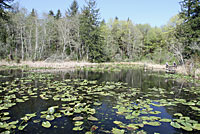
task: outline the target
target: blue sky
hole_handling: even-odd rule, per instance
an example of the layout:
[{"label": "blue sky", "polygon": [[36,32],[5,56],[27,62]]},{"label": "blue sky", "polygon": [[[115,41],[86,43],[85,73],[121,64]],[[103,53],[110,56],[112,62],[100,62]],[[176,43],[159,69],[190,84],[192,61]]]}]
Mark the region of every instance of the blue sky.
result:
[{"label": "blue sky", "polygon": [[[111,18],[115,18],[116,16],[121,20],[127,20],[128,16],[132,21],[133,23],[138,24],[143,24],[147,23],[153,26],[160,26],[164,25],[168,22],[170,18],[180,12],[180,7],[179,2],[182,0],[97,0],[97,7],[100,8],[100,12],[101,18],[105,19],[107,21]],[[21,7],[26,7],[30,12],[32,8],[33,8],[37,10],[39,14],[46,12],[46,14],[49,10],[53,10],[55,14],[59,8],[63,14],[64,14],[66,10],[71,4],[73,0],[17,0],[20,4]],[[85,0],[77,0],[80,8],[85,4]]]}]

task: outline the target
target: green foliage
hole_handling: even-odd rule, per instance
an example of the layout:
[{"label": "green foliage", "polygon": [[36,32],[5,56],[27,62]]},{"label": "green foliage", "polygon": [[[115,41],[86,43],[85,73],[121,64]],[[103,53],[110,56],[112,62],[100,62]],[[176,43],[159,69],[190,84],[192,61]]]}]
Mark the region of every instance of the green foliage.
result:
[{"label": "green foliage", "polygon": [[89,0],[87,4],[87,6],[84,6],[80,19],[80,32],[81,44],[83,48],[84,46],[84,51],[83,55],[85,55],[87,59],[88,60],[92,62],[100,62],[104,61],[103,43],[103,39],[100,34],[101,30],[100,32],[99,12],[99,9],[96,9],[96,1],[94,0]]},{"label": "green foliage", "polygon": [[0,19],[4,19],[7,20],[8,19],[7,12],[6,13],[5,9],[11,9],[11,7],[9,3],[13,2],[13,0],[1,0],[0,3]]},{"label": "green foliage", "polygon": [[[176,35],[179,40],[179,41],[183,43],[185,47],[183,55],[184,55],[184,57],[188,59],[189,58],[196,53],[199,53],[200,43],[200,39],[199,41],[200,35],[200,2],[197,0],[184,0],[181,2],[182,10],[180,14],[181,18],[185,21],[183,23],[177,26],[176,31]],[[194,49],[197,47],[199,49]]]},{"label": "green foliage", "polygon": [[56,19],[60,19],[62,16],[60,9],[59,8],[55,17]]},{"label": "green foliage", "polygon": [[67,12],[68,15],[70,16],[74,16],[78,14],[78,8],[79,8],[78,4],[76,0],[74,0],[71,5]]}]

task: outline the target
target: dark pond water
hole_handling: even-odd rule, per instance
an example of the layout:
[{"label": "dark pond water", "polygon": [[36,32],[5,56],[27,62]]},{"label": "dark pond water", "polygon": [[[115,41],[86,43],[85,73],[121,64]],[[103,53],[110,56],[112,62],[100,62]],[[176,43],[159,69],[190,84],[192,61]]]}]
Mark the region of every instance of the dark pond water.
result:
[{"label": "dark pond water", "polygon": [[[49,73],[43,73],[31,72],[20,70],[8,70],[0,71],[0,115],[1,119],[0,124],[0,132],[20,133],[35,134],[57,134],[90,133],[138,133],[144,131],[149,134],[159,133],[163,134],[196,133],[200,133],[199,122],[200,124],[200,88],[191,83],[180,80],[176,80],[162,76],[166,75],[162,72],[154,72],[150,70],[145,71],[141,69],[125,69],[119,72],[102,72],[80,71],[66,72],[60,71]],[[75,126],[75,122],[77,122],[74,117],[82,117],[84,118],[79,120],[84,124]],[[47,121],[50,121],[51,126],[47,128],[43,127],[42,124]],[[54,106],[54,112],[50,114],[49,109]],[[96,121],[88,119],[90,116],[95,117]],[[53,116],[53,119],[47,119],[48,115]],[[26,114],[35,114],[35,116],[31,117]],[[161,119],[170,119],[166,122],[162,121]],[[23,130],[19,130],[20,126],[24,126]],[[18,121],[13,126],[12,121]],[[68,115],[65,113],[72,113],[72,115]],[[171,124],[176,123],[175,127]],[[56,113],[60,115],[57,118]],[[73,130],[74,128],[79,130]]]}]

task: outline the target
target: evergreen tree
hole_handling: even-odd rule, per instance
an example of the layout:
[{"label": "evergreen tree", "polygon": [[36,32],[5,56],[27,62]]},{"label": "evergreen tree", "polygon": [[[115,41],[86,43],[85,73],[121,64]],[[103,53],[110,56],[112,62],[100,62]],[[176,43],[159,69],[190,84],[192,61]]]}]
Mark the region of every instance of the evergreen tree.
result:
[{"label": "evergreen tree", "polygon": [[50,10],[48,15],[52,16],[53,18],[55,16],[53,11],[51,10]]},{"label": "evergreen tree", "polygon": [[197,51],[193,49],[192,49],[194,44],[200,47],[200,11],[200,1],[198,0],[183,0],[181,3],[182,10],[180,14],[180,15],[184,21],[181,25],[177,26],[176,31],[176,36],[179,40],[179,41],[183,43],[185,47],[184,56],[184,58],[190,58],[193,54],[197,53]]},{"label": "evergreen tree", "polygon": [[82,54],[86,55],[87,60],[91,61],[92,62],[100,62],[104,61],[103,45],[102,40],[103,42],[103,39],[100,34],[101,34],[99,16],[99,9],[96,9],[96,1],[94,0],[90,0],[87,2],[87,6],[84,6],[80,19],[80,32],[81,44],[84,50],[84,53]]},{"label": "evergreen tree", "polygon": [[67,12],[68,15],[70,16],[74,16],[78,14],[78,8],[79,8],[78,4],[76,0],[74,0],[71,5]]},{"label": "evergreen tree", "polygon": [[61,16],[61,12],[59,8],[55,17],[56,19],[60,19],[62,15]]},{"label": "evergreen tree", "polygon": [[29,14],[33,17],[36,17],[36,13],[35,9],[32,9],[31,13]]},{"label": "evergreen tree", "polygon": [[12,0],[0,0],[0,18],[5,19],[7,19],[7,15],[6,14],[5,9],[11,9],[11,6],[7,3],[10,3],[14,1]]}]

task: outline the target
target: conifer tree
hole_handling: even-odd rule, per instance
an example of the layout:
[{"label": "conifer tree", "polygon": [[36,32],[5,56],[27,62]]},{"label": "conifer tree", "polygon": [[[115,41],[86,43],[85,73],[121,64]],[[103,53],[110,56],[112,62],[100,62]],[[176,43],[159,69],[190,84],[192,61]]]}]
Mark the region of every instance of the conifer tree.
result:
[{"label": "conifer tree", "polygon": [[67,12],[68,15],[70,16],[74,16],[78,14],[78,8],[79,8],[78,4],[76,0],[74,0],[71,5]]},{"label": "conifer tree", "polygon": [[7,19],[7,15],[6,14],[5,9],[9,9],[12,8],[11,5],[7,4],[13,2],[13,0],[0,0],[0,18],[5,19]]},{"label": "conifer tree", "polygon": [[48,15],[52,16],[53,18],[55,16],[53,11],[51,10],[50,10]]},{"label": "conifer tree", "polygon": [[59,8],[55,17],[56,19],[60,19],[62,16],[60,9]]},{"label": "conifer tree", "polygon": [[89,0],[86,6],[84,6],[80,19],[80,30],[81,44],[84,49],[84,53],[83,53],[89,61],[94,62],[100,62],[104,61],[103,45],[103,39],[100,34],[100,28],[99,13],[99,9],[96,9],[96,1],[94,0]]},{"label": "conifer tree", "polygon": [[183,43],[185,47],[184,56],[186,58],[190,58],[191,56],[192,55],[196,53],[196,50],[192,49],[194,44],[195,45],[199,47],[200,47],[200,11],[200,1],[198,0],[184,0],[180,3],[182,8],[181,11],[180,16],[184,19],[183,23],[177,27],[176,31],[176,36],[179,40],[179,41]]}]

